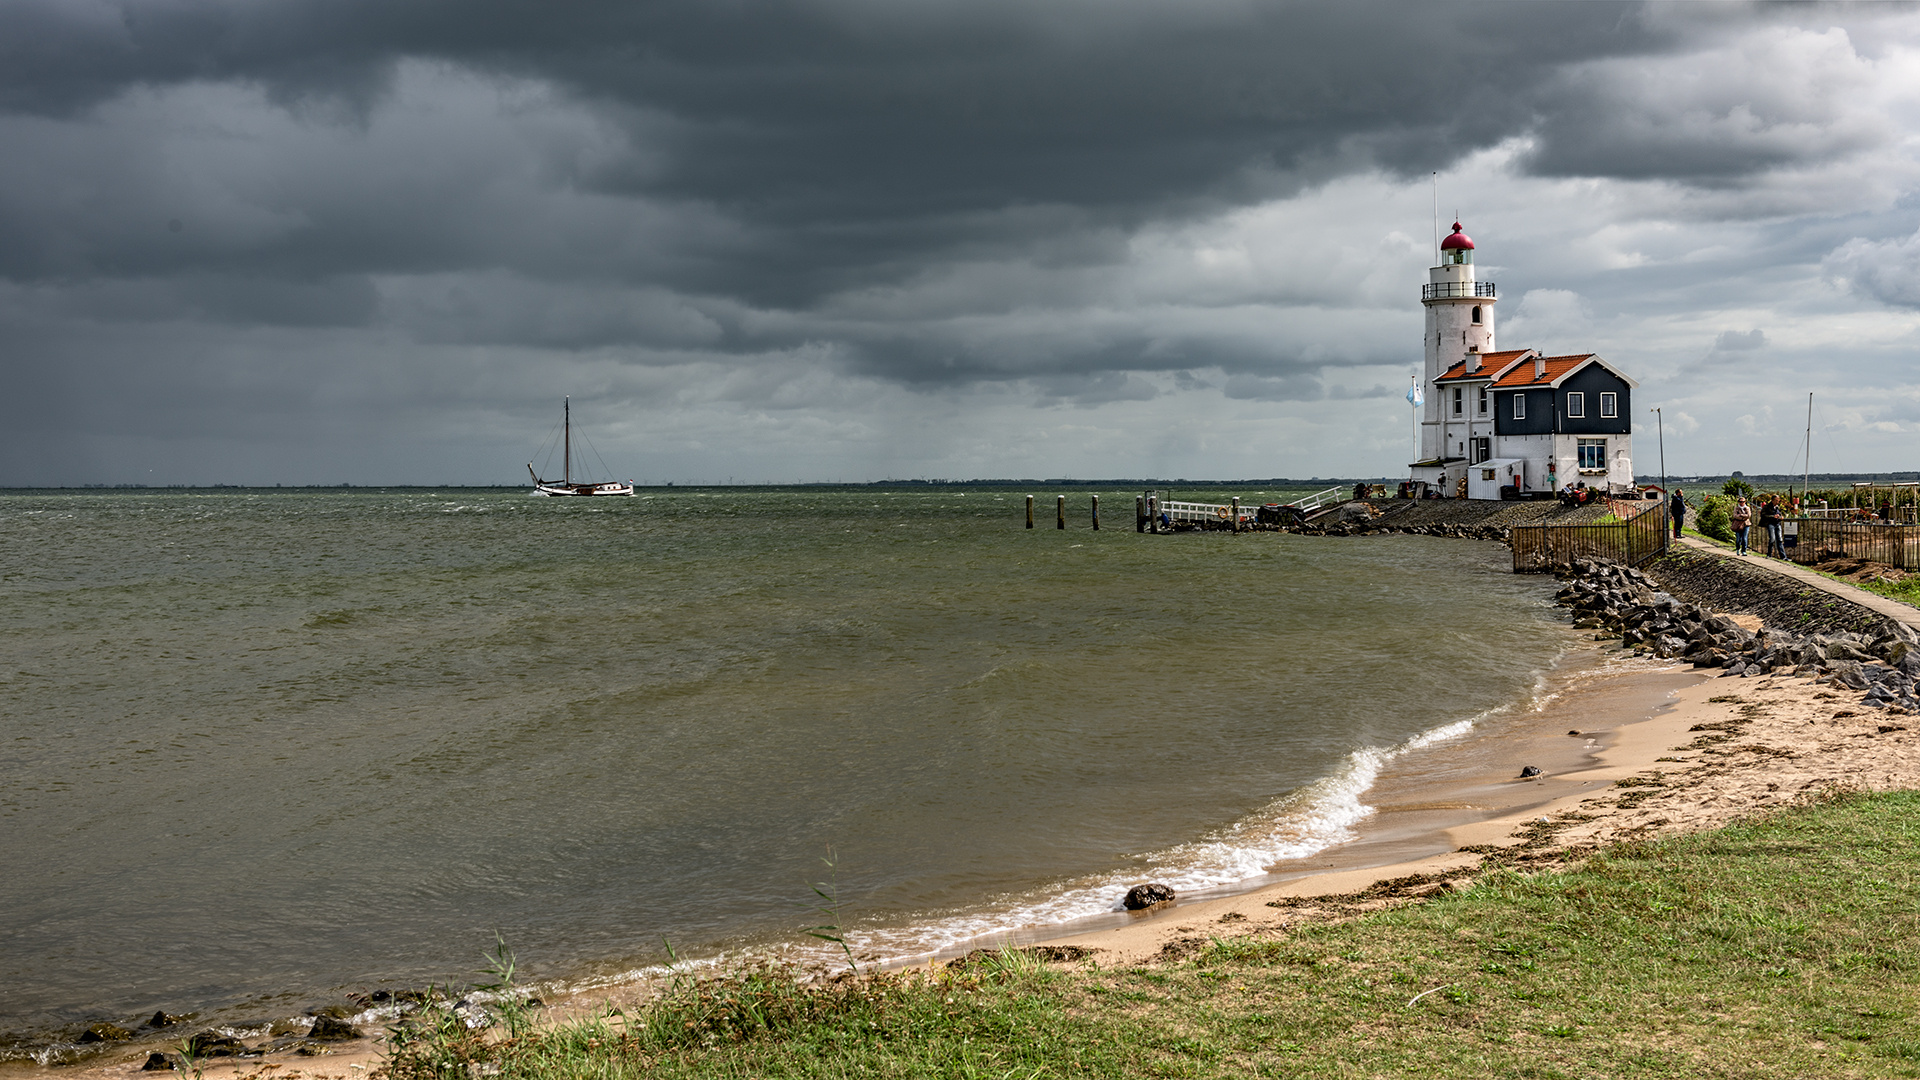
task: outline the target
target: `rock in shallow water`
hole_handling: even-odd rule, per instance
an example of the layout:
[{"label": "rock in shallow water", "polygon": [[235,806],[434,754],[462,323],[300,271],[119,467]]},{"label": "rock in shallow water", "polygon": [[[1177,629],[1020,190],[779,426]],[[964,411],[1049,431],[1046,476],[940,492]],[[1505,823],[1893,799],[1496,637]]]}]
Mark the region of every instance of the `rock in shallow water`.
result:
[{"label": "rock in shallow water", "polygon": [[211,1031],[205,1031],[194,1035],[188,1041],[188,1050],[196,1058],[228,1056],[234,1056],[245,1050],[245,1045],[238,1039]]},{"label": "rock in shallow water", "polygon": [[1123,901],[1123,907],[1131,911],[1146,910],[1162,904],[1172,902],[1175,898],[1175,891],[1171,886],[1157,883],[1137,885],[1130,889]]},{"label": "rock in shallow water", "polygon": [[1534,778],[1543,775],[1543,770],[1536,766],[1529,765],[1523,768],[1520,774],[1520,778]]},{"label": "rock in shallow water", "polygon": [[305,1037],[316,1040],[348,1040],[362,1037],[362,1033],[346,1021],[333,1016],[320,1015],[315,1017],[313,1024]]}]

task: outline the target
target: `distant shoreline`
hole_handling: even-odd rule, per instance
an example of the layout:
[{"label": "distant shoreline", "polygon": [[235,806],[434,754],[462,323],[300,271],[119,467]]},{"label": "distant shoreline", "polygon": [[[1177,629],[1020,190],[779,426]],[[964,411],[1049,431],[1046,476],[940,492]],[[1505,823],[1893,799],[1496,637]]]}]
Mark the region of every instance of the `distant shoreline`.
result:
[{"label": "distant shoreline", "polygon": [[[799,481],[788,483],[665,482],[635,486],[652,491],[719,490],[768,490],[910,488],[998,488],[1037,487],[1090,488],[1094,487],[1211,489],[1264,486],[1290,488],[1321,488],[1365,482],[1395,484],[1402,476],[1351,477],[1221,479],[1147,478],[1080,479],[1076,478],[896,479],[857,481]],[[526,482],[487,484],[393,484],[347,482],[331,484],[174,484],[92,483],[76,485],[0,485],[0,495],[22,493],[149,491],[305,492],[330,491],[525,490]],[[1718,485],[1733,477],[1758,485],[1836,484],[1868,481],[1884,483],[1920,481],[1920,471],[1901,472],[1790,474],[1704,474],[1667,477],[1671,483]],[[1654,478],[1641,476],[1643,484]]]}]

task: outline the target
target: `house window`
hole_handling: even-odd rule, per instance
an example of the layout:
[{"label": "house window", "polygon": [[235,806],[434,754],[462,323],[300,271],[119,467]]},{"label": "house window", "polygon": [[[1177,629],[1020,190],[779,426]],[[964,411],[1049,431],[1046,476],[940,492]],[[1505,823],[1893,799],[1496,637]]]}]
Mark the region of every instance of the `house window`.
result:
[{"label": "house window", "polygon": [[1577,444],[1579,467],[1580,471],[1606,471],[1606,439],[1580,439]]},{"label": "house window", "polygon": [[1491,456],[1490,443],[1490,437],[1476,437],[1472,440],[1473,444],[1473,463],[1477,464],[1489,460]]},{"label": "house window", "polygon": [[1482,308],[1479,306],[1473,306],[1471,314],[1471,320],[1473,325],[1480,325],[1482,322]]},{"label": "house window", "polygon": [[1463,415],[1463,388],[1455,387],[1452,392],[1452,412],[1454,416],[1459,416]]},{"label": "house window", "polygon": [[1513,396],[1513,409],[1512,418],[1516,420],[1522,420],[1526,418],[1526,394],[1516,392]]},{"label": "house window", "polygon": [[1571,418],[1584,418],[1584,392],[1569,392],[1566,397],[1567,411],[1566,415]]},{"label": "house window", "polygon": [[1488,387],[1484,385],[1478,389],[1477,414],[1481,416],[1486,416],[1489,408],[1490,391]]},{"label": "house window", "polygon": [[1618,413],[1617,398],[1617,392],[1601,392],[1600,397],[1600,410],[1602,418],[1617,418]]}]

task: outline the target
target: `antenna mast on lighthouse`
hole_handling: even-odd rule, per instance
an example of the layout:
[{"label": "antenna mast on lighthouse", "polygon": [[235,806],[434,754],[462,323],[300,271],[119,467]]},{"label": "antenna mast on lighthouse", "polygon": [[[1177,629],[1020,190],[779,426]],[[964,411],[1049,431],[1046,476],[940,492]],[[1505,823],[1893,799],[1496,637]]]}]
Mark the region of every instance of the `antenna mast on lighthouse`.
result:
[{"label": "antenna mast on lighthouse", "polygon": [[1437,170],[1432,173],[1433,209],[1433,235],[1436,264],[1440,259],[1441,252],[1440,243],[1440,227],[1438,207],[1437,180]]}]

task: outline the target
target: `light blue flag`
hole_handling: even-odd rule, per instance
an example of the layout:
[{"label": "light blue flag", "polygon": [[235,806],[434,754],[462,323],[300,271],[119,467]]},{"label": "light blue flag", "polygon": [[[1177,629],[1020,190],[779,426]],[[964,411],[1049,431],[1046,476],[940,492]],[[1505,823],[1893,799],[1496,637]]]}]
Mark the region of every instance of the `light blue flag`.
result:
[{"label": "light blue flag", "polygon": [[1410,387],[1405,396],[1411,405],[1417,407],[1424,403],[1424,394],[1422,388],[1416,383]]}]

